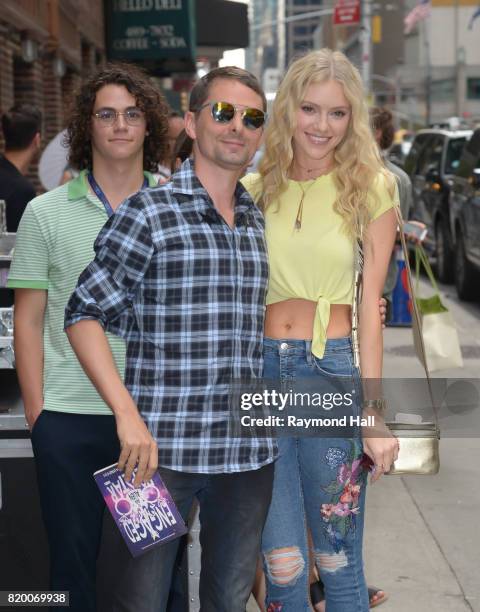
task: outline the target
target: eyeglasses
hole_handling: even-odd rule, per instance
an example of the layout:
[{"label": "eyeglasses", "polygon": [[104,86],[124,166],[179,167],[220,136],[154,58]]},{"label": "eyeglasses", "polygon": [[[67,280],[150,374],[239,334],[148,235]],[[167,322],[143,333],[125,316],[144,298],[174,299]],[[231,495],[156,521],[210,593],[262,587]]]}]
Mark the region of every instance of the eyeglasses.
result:
[{"label": "eyeglasses", "polygon": [[137,108],[130,108],[123,112],[119,112],[111,108],[104,108],[92,114],[99,121],[102,126],[112,126],[117,120],[120,115],[124,116],[126,123],[131,126],[137,126],[141,124],[144,118],[144,112]]},{"label": "eyeglasses", "polygon": [[219,123],[228,123],[233,120],[236,112],[240,112],[243,125],[249,129],[254,130],[263,126],[266,120],[266,113],[260,109],[247,107],[239,109],[239,107],[227,102],[207,102],[197,109],[199,111],[206,107],[210,106],[213,119]]}]

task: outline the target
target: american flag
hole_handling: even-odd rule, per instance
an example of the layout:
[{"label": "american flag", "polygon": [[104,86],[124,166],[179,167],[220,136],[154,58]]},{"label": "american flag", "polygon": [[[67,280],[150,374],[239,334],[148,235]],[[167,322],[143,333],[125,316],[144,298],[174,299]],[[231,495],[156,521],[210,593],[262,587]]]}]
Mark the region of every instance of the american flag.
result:
[{"label": "american flag", "polygon": [[479,17],[480,17],[480,5],[472,15],[469,22],[468,28],[469,30],[473,29],[473,24],[475,20]]},{"label": "american flag", "polygon": [[431,4],[430,0],[420,0],[414,8],[407,15],[404,20],[404,33],[409,34],[412,30],[416,23],[429,17],[431,8]]}]

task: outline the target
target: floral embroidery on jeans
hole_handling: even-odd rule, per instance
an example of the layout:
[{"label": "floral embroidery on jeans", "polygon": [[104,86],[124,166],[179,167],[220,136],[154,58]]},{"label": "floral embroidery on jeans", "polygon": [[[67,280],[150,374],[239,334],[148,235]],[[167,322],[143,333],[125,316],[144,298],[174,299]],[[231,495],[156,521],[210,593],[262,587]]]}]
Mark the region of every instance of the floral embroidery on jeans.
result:
[{"label": "floral embroidery on jeans", "polygon": [[267,609],[267,612],[281,612],[283,608],[283,606],[281,603],[277,602],[273,602],[271,603],[270,603]]},{"label": "floral embroidery on jeans", "polygon": [[332,447],[327,450],[326,456],[326,462],[328,466],[332,469],[336,468],[343,463],[344,463],[347,457],[345,450],[337,447]]},{"label": "floral embroidery on jeans", "polygon": [[[335,552],[340,552],[342,544],[348,532],[356,527],[356,516],[360,510],[358,504],[361,490],[361,486],[365,484],[367,462],[362,454],[358,442],[351,442],[351,447],[349,455],[349,461],[338,464],[337,478],[323,489],[327,492],[332,494],[332,503],[322,504],[321,515],[326,527],[326,532]],[[339,448],[330,448],[327,452],[327,461],[333,457],[338,457]],[[348,454],[344,453],[345,459]]]}]

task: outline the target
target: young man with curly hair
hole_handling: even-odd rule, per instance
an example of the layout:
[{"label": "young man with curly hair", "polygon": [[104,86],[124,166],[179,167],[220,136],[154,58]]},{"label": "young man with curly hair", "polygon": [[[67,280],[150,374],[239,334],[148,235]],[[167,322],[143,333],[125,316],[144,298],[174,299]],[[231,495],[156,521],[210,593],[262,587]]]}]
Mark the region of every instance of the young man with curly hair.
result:
[{"label": "young man with curly hair", "polygon": [[[42,510],[50,547],[51,589],[70,592],[70,611],[95,612],[96,563],[101,534],[104,503],[93,478],[93,472],[116,461],[121,451],[115,417],[98,394],[79,364],[63,331],[64,309],[80,273],[92,258],[94,241],[103,225],[123,200],[145,187],[155,185],[152,173],[167,151],[168,108],[163,97],[143,72],[130,65],[112,64],[88,79],[77,96],[67,130],[70,165],[81,171],[77,178],[30,201],[20,224],[8,285],[15,290],[15,344],[16,364],[36,462]],[[108,339],[118,371],[123,376],[125,361],[125,345],[121,338],[109,335]]]}]

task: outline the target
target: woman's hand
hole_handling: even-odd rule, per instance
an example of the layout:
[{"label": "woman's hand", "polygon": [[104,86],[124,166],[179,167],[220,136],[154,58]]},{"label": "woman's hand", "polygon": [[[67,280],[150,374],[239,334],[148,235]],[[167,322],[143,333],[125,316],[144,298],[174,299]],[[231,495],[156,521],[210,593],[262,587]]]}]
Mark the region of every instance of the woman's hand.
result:
[{"label": "woman's hand", "polygon": [[382,422],[372,427],[362,427],[364,453],[371,459],[374,465],[371,478],[371,483],[376,482],[384,473],[389,471],[395,461],[397,460],[399,451],[399,441],[390,431],[386,425]]}]

